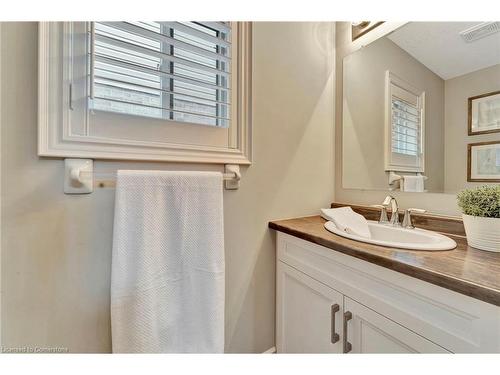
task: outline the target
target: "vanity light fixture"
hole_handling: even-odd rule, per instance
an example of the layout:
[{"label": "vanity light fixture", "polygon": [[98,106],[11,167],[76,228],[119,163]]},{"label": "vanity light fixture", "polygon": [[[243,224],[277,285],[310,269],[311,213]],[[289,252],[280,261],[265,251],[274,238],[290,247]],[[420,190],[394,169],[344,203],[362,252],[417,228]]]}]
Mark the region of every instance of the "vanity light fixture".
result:
[{"label": "vanity light fixture", "polygon": [[351,29],[352,41],[353,41],[367,33],[383,23],[383,21],[354,21],[356,22],[351,22]]}]

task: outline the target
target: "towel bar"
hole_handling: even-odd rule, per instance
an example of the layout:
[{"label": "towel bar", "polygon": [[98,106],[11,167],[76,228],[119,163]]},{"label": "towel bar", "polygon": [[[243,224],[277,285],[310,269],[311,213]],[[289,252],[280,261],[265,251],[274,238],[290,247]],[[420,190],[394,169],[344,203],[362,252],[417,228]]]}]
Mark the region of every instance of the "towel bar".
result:
[{"label": "towel bar", "polygon": [[[93,159],[65,159],[65,171],[64,192],[67,194],[84,194],[93,192],[93,188],[116,188],[116,172],[95,172],[93,169]],[[231,190],[238,189],[241,178],[241,174],[239,169],[239,165],[225,165],[225,172],[222,174],[226,189]]]},{"label": "towel bar", "polygon": [[[388,178],[389,180],[389,185],[391,185],[395,182],[404,178],[402,177],[404,176],[396,174],[394,171],[390,171],[389,174]],[[422,176],[426,181],[428,178],[427,176],[422,175]],[[417,175],[417,176],[422,174],[418,172]]]},{"label": "towel bar", "polygon": [[[389,180],[389,186],[392,186],[395,182],[400,181],[404,179],[404,176],[396,174],[394,171],[389,171],[388,182]],[[424,180],[427,180],[428,178],[427,176],[423,175],[419,172],[417,172],[416,175],[418,176],[422,176]],[[398,188],[393,188],[390,190],[394,190]]]},{"label": "towel bar", "polygon": [[[116,186],[116,177],[111,177],[108,173],[108,178],[99,179],[95,179],[93,183],[93,186],[97,188],[115,188]],[[237,180],[237,177],[235,173],[222,173],[224,181]],[[94,173],[94,177],[98,174]],[[85,172],[80,172],[83,173],[87,173]]]}]

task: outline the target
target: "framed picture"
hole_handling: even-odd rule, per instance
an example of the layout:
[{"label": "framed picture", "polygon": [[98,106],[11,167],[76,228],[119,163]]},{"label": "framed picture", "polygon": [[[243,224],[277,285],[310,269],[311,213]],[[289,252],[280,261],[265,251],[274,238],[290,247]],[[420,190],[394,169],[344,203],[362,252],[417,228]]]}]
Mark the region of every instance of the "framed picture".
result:
[{"label": "framed picture", "polygon": [[488,93],[468,98],[468,135],[474,135],[500,132],[500,91],[497,91]]},{"label": "framed picture", "polygon": [[491,142],[484,142],[468,144],[468,158],[467,177],[467,181],[472,182],[500,182],[500,141],[493,141]]}]

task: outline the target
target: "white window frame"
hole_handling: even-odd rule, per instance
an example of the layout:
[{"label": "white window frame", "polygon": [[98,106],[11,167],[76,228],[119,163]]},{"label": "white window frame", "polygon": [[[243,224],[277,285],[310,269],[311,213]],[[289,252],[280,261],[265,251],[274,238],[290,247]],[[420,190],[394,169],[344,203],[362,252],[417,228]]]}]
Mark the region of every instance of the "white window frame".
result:
[{"label": "white window frame", "polygon": [[[252,150],[252,35],[252,24],[248,22],[232,22],[232,87],[231,118],[228,133],[227,145],[221,146],[208,145],[197,142],[180,142],[176,140],[163,139],[151,141],[129,139],[125,141],[121,139],[91,136],[81,131],[76,132],[72,127],[71,118],[72,95],[71,64],[67,62],[71,56],[72,46],[69,38],[74,22],[39,22],[38,130],[38,152],[40,156],[57,157],[157,161],[227,164],[251,164]],[[185,123],[186,138],[193,134],[208,134],[222,130],[215,127]]]},{"label": "white window frame", "polygon": [[[390,71],[386,71],[385,88],[385,171],[410,172],[423,173],[425,168],[425,92],[416,88]],[[393,85],[417,97],[420,109],[420,153],[411,160],[406,161],[396,157],[392,151],[392,98],[393,94],[392,89]]]}]

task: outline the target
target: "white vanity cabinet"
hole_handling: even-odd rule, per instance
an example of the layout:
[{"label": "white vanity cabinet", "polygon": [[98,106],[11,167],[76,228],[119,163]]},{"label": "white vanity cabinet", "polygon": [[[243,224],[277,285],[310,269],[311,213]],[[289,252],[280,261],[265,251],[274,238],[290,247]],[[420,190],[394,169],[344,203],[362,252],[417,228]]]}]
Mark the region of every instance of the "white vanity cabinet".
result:
[{"label": "white vanity cabinet", "polygon": [[279,296],[279,301],[277,305],[277,327],[278,337],[277,350],[281,353],[341,353],[343,337],[341,330],[343,306],[343,298],[342,294],[282,262],[278,262],[277,284]]},{"label": "white vanity cabinet", "polygon": [[[279,260],[277,272],[278,301],[277,308],[277,353],[342,353],[346,352],[361,353],[413,353],[417,352],[432,353],[440,353],[448,351],[344,295],[280,261]],[[346,333],[348,340],[344,339]]]},{"label": "white vanity cabinet", "polygon": [[452,291],[292,236],[278,231],[277,238],[277,304],[276,343],[278,353],[437,353],[460,352],[500,352],[500,307]]}]

